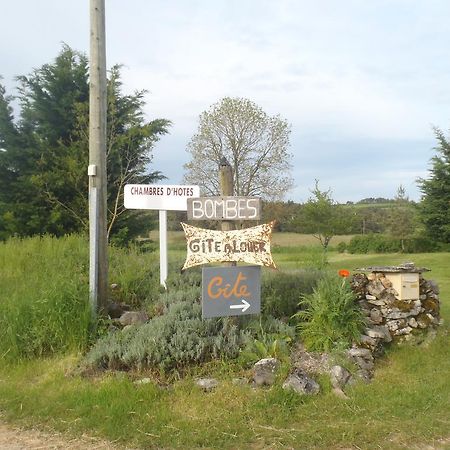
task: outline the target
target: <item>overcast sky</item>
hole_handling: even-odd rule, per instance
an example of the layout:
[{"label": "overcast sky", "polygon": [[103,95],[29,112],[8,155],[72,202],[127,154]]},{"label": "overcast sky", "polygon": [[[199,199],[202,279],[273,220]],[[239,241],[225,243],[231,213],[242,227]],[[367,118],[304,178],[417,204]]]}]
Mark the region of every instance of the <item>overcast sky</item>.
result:
[{"label": "overcast sky", "polygon": [[[174,185],[180,183],[183,175],[183,164],[190,156],[185,150],[190,137],[196,132],[199,114],[226,95],[250,98],[272,116],[278,114],[292,124],[291,147],[295,187],[286,198],[296,201],[306,201],[317,178],[322,188],[332,188],[334,198],[339,201],[357,201],[366,197],[393,197],[401,183],[411,199],[420,199],[416,179],[427,174],[435,143],[433,125],[448,131],[450,119],[450,1],[446,0],[275,0],[106,0],[107,64],[123,63],[124,88],[128,92],[138,89],[148,89],[146,112],[149,119],[164,117],[174,122],[169,134],[156,145],[153,170],[161,170]],[[14,94],[15,76],[26,74],[57,57],[63,41],[75,49],[89,53],[89,0],[5,0],[2,5],[2,25],[0,29],[0,73],[9,93]]]}]

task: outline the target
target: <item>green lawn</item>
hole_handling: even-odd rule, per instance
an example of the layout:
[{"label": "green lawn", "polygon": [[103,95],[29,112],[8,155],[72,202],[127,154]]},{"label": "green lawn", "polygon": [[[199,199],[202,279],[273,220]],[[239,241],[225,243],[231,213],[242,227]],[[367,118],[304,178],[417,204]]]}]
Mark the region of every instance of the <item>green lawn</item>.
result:
[{"label": "green lawn", "polygon": [[[279,383],[271,388],[254,390],[249,386],[232,385],[232,377],[249,376],[248,372],[232,363],[218,361],[194,370],[185,378],[168,385],[155,382],[138,386],[133,383],[133,377],[142,377],[150,374],[110,373],[101,377],[87,379],[71,375],[79,359],[76,354],[2,365],[0,369],[0,412],[3,417],[18,424],[48,427],[75,435],[86,433],[109,439],[125,446],[142,448],[279,449],[285,448],[304,449],[375,449],[450,448],[450,366],[449,343],[450,297],[450,253],[407,255],[349,255],[329,252],[330,269],[346,268],[352,270],[361,266],[395,264],[409,260],[433,270],[426,276],[438,281],[441,288],[442,314],[445,321],[436,339],[427,346],[414,347],[410,346],[391,347],[383,358],[378,360],[375,378],[371,384],[360,384],[348,389],[349,400],[338,399],[331,391],[327,378],[320,379],[323,392],[317,396],[304,398],[282,390]],[[281,271],[298,268],[306,250],[301,246],[297,252],[290,247],[289,251],[276,253],[274,257]],[[194,386],[193,379],[200,375],[215,376],[222,382],[216,391],[205,394]]]}]

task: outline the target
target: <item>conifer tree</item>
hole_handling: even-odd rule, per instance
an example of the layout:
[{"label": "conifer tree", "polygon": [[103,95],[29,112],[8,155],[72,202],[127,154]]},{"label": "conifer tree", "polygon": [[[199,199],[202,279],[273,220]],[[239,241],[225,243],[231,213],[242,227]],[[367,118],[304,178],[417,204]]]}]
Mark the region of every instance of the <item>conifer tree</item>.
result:
[{"label": "conifer tree", "polygon": [[[14,120],[9,98],[2,86],[0,90],[0,176],[1,181],[0,208],[0,238],[11,234],[26,235],[49,233],[56,235],[87,230],[88,224],[88,147],[89,94],[88,63],[86,56],[64,45],[55,61],[34,70],[30,75],[18,77],[20,110],[19,121]],[[124,210],[123,205],[123,186],[127,183],[146,183],[163,178],[161,172],[149,170],[153,147],[160,137],[167,132],[170,122],[164,119],[146,120],[143,112],[145,91],[138,91],[130,95],[123,95],[121,91],[120,66],[115,65],[110,71],[108,82],[107,139],[108,201],[108,232],[124,241],[134,234],[145,231],[142,227],[141,212]]]},{"label": "conifer tree", "polygon": [[430,238],[446,243],[450,243],[450,144],[449,140],[440,129],[436,128],[435,133],[438,143],[435,149],[437,153],[431,160],[430,177],[425,179],[423,178],[419,179],[419,185],[423,195],[420,205],[420,216],[425,226]]}]

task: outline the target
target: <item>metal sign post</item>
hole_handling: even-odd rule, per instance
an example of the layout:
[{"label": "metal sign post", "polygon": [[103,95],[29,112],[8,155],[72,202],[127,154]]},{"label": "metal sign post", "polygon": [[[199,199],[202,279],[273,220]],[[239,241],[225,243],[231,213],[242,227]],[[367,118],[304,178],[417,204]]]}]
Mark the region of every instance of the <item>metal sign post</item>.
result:
[{"label": "metal sign post", "polygon": [[168,251],[167,228],[167,210],[159,210],[159,229],[160,251],[160,284],[167,289],[166,282],[168,274]]},{"label": "metal sign post", "polygon": [[159,228],[160,250],[160,282],[165,288],[168,272],[168,256],[167,233],[167,211],[187,211],[187,198],[198,197],[200,193],[200,186],[190,185],[149,185],[132,184],[124,186],[124,207],[130,209],[138,209],[159,210]]}]

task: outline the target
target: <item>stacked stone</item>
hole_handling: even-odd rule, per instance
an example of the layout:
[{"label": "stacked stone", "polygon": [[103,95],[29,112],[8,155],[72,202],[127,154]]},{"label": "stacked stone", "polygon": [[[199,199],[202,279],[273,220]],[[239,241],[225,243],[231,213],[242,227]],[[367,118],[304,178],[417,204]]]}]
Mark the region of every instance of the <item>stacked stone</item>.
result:
[{"label": "stacked stone", "polygon": [[399,300],[390,280],[382,273],[373,272],[367,275],[361,273],[355,274],[351,282],[353,290],[357,296],[359,304],[366,318],[367,327],[361,338],[360,346],[370,349],[375,354],[382,349],[382,345],[395,339],[400,340],[409,340],[415,330],[424,330],[430,327],[438,325],[440,321],[439,311],[440,307],[438,287],[435,282],[425,280],[420,274],[419,283],[419,299]]},{"label": "stacked stone", "polygon": [[440,316],[440,311],[439,288],[436,282],[432,280],[426,280],[420,275],[419,284],[419,289],[421,305],[421,311],[417,317],[418,327],[424,329],[431,326],[439,325],[441,321]]}]

